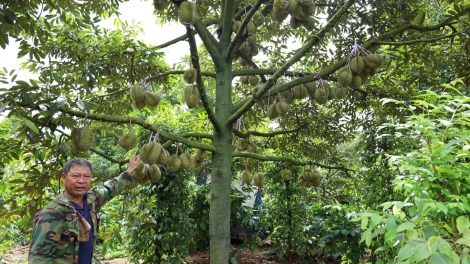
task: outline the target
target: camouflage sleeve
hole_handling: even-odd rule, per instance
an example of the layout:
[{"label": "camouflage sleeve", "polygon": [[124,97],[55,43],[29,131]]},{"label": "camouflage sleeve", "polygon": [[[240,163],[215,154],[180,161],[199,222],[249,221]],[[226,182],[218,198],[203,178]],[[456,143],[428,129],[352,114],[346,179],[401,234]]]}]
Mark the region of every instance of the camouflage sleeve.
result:
[{"label": "camouflage sleeve", "polygon": [[63,216],[61,212],[53,209],[44,208],[35,217],[28,259],[28,264],[47,263],[53,263],[57,253],[58,245],[60,240],[63,223]]},{"label": "camouflage sleeve", "polygon": [[137,184],[136,179],[132,177],[126,171],[117,177],[107,181],[102,185],[96,187],[93,191],[97,197],[100,208],[110,200],[125,190],[134,188]]}]

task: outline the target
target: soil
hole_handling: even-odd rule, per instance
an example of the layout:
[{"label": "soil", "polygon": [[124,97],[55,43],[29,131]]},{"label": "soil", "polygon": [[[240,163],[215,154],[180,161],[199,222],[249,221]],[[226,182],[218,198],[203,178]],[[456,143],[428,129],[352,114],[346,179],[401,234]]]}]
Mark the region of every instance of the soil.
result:
[{"label": "soil", "polygon": [[[279,260],[273,252],[272,254],[272,246],[270,241],[262,241],[257,249],[253,251],[247,248],[240,248],[234,247],[238,252],[236,256],[237,264],[284,264],[289,262],[285,260]],[[29,246],[17,246],[9,249],[5,255],[0,254],[0,264],[27,264],[27,261]],[[210,263],[208,251],[198,251],[190,254],[184,264],[206,264]],[[127,264],[129,263],[126,258],[117,258],[113,259],[101,260],[101,264]],[[334,260],[322,260],[320,256],[318,260],[319,262],[327,264],[332,264],[341,263]],[[294,260],[292,264],[305,263],[303,260]]]}]

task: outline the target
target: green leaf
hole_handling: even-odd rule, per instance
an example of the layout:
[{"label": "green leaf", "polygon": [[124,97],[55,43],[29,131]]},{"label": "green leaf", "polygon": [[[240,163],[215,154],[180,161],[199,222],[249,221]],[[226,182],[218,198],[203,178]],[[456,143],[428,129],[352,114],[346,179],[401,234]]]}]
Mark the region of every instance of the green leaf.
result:
[{"label": "green leaf", "polygon": [[375,227],[382,222],[383,216],[376,214],[374,214],[371,218],[371,228]]},{"label": "green leaf", "polygon": [[387,217],[386,224],[386,230],[389,230],[396,229],[396,222],[395,218],[391,217],[389,217],[388,219]]},{"label": "green leaf", "polygon": [[363,217],[361,220],[361,229],[367,229],[368,224],[369,220],[368,217]]},{"label": "green leaf", "polygon": [[23,121],[26,126],[31,129],[34,133],[39,134],[39,131],[35,124],[29,120],[25,119]]},{"label": "green leaf", "polygon": [[399,250],[397,257],[398,261],[402,261],[406,260],[411,257],[413,257],[415,252],[416,248],[414,247],[410,244],[407,244]]},{"label": "green leaf", "polygon": [[401,232],[405,230],[412,229],[416,227],[414,223],[410,222],[406,222],[402,224],[401,224],[398,226],[396,231],[397,233]]},{"label": "green leaf", "polygon": [[470,239],[462,237],[463,238],[459,238],[455,243],[467,246],[468,247],[470,247]]},{"label": "green leaf", "polygon": [[446,255],[438,252],[439,253],[432,254],[431,258],[429,260],[429,264],[451,264],[453,263],[449,256]]},{"label": "green leaf", "polygon": [[365,241],[365,242],[368,247],[370,247],[372,239],[372,236],[371,229],[368,229],[366,230],[362,233],[360,242]]},{"label": "green leaf", "polygon": [[426,13],[422,10],[420,10],[414,19],[413,22],[414,25],[422,26],[425,20],[425,15]]},{"label": "green leaf", "polygon": [[459,216],[456,220],[457,228],[459,232],[459,234],[462,234],[464,230],[470,228],[470,223],[469,219],[465,216]]}]

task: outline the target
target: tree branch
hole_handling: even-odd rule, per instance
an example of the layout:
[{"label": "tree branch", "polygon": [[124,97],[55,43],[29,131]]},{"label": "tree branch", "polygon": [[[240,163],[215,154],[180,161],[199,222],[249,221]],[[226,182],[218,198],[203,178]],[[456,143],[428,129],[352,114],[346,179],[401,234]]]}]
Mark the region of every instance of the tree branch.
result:
[{"label": "tree branch", "polygon": [[238,118],[250,109],[273,85],[276,80],[286,72],[288,68],[301,59],[305,54],[311,50],[314,45],[318,44],[330,29],[332,29],[342,16],[342,15],[346,13],[350,6],[354,4],[355,0],[347,0],[346,2],[340,9],[327,23],[318,33],[318,34],[311,37],[309,41],[295,53],[295,55],[291,58],[283,65],[271,76],[270,80],[265,83],[261,86],[260,90],[250,98],[240,107],[235,109],[234,113],[231,115],[227,122],[231,123],[235,122]]},{"label": "tree branch", "polygon": [[175,142],[179,142],[194,148],[205,149],[203,150],[213,151],[216,149],[209,145],[204,144],[189,140],[183,137],[172,134],[161,129],[161,127],[147,123],[146,121],[138,117],[120,116],[110,115],[88,114],[84,112],[80,111],[73,110],[65,106],[61,106],[58,110],[76,117],[80,117],[85,118],[92,120],[97,120],[103,122],[103,121],[112,123],[127,124],[131,122],[153,132],[159,132],[161,136],[166,138]]},{"label": "tree branch", "polygon": [[249,136],[254,135],[252,136],[268,137],[272,137],[278,135],[288,134],[293,133],[297,133],[300,129],[301,131],[302,127],[298,127],[298,128],[292,130],[280,131],[272,132],[268,133],[264,133],[255,131],[249,131],[243,132],[239,130],[235,129],[233,129],[233,133],[237,136],[241,138],[246,138]]},{"label": "tree branch", "polygon": [[380,45],[410,45],[420,43],[434,42],[442,39],[455,37],[456,36],[460,34],[464,31],[468,30],[470,28],[467,28],[462,31],[447,35],[437,37],[433,38],[429,38],[419,39],[407,41],[396,42],[382,41],[381,41],[374,42]]},{"label": "tree branch", "polygon": [[304,161],[299,161],[299,160],[288,157],[281,157],[273,156],[261,155],[249,152],[234,152],[232,153],[233,157],[242,157],[251,158],[262,161],[281,161],[288,162],[295,165],[302,166],[309,165],[313,165],[324,168],[329,169],[335,169],[345,171],[356,171],[342,166],[330,166],[326,165],[316,162],[310,161],[312,160]]},{"label": "tree branch", "polygon": [[[187,37],[187,35],[185,34],[172,40],[157,46],[155,47],[162,49],[179,42],[185,40]],[[213,19],[211,19],[203,21],[202,24],[206,27],[216,24],[217,24],[217,19],[215,18]]]},{"label": "tree branch", "polygon": [[[203,24],[197,19],[193,26],[199,35],[211,58],[214,64],[214,66],[217,72],[223,68],[221,58],[218,53],[211,38],[208,36],[212,36],[207,30]],[[188,34],[191,31],[187,30],[187,32],[188,38],[190,37]],[[194,37],[194,33],[192,33],[193,35],[193,39]]]},{"label": "tree branch", "polygon": [[265,0],[259,0],[250,8],[249,12],[246,15],[244,20],[243,20],[241,25],[238,31],[235,36],[231,42],[224,55],[223,56],[223,60],[225,61],[229,58],[231,59],[233,55],[235,48],[235,47],[239,47],[238,43],[247,27],[248,23],[250,22],[251,18],[254,14],[259,8],[264,1]]},{"label": "tree branch", "polygon": [[192,65],[197,72],[197,76],[196,80],[197,86],[201,99],[204,108],[208,115],[209,119],[213,125],[216,131],[221,131],[221,127],[219,122],[217,120],[213,111],[213,105],[209,102],[206,91],[205,87],[204,82],[200,73],[200,66],[198,53],[196,44],[194,36],[194,32],[188,25],[187,28],[188,41],[190,46],[191,59]]}]

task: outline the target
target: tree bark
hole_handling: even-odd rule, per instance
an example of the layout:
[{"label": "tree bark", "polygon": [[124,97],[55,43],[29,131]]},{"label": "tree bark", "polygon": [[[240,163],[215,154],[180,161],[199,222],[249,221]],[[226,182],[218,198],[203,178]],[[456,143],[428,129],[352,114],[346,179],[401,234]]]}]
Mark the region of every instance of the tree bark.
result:
[{"label": "tree bark", "polygon": [[224,127],[219,131],[215,131],[212,144],[215,150],[212,156],[211,194],[210,221],[209,229],[210,235],[210,263],[217,264],[223,264],[228,263],[230,235],[230,210],[231,188],[231,172],[232,150],[232,125],[226,122],[231,113],[231,62],[225,64],[225,69],[217,74],[215,115],[217,120]]}]

